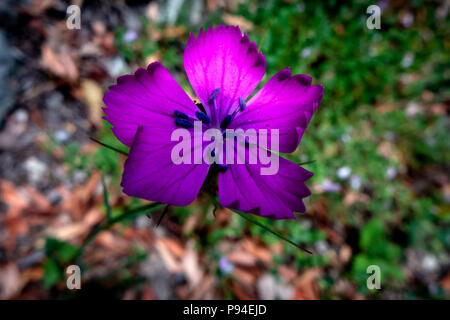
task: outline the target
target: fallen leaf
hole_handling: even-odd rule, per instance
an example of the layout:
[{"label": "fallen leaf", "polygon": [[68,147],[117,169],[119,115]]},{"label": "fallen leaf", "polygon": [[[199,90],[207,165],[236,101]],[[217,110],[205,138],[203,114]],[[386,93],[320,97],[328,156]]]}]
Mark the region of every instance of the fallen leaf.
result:
[{"label": "fallen leaf", "polygon": [[98,208],[92,208],[86,213],[81,221],[73,223],[69,223],[65,225],[61,226],[53,226],[47,229],[47,235],[64,241],[74,241],[81,238],[87,234],[93,226],[99,223],[103,219],[104,215]]},{"label": "fallen leaf", "polygon": [[350,192],[347,193],[344,198],[344,205],[348,206],[347,207],[352,205],[357,202],[367,203],[370,201],[370,197],[366,194],[362,194],[364,193],[350,191]]},{"label": "fallen leaf", "polygon": [[256,263],[256,259],[251,255],[247,252],[243,250],[234,250],[227,255],[228,260],[232,263],[236,265],[245,266],[245,267],[254,266]]},{"label": "fallen leaf", "polygon": [[43,12],[53,6],[54,2],[54,0],[32,0],[30,5],[29,6],[29,10],[32,15],[36,15],[37,16],[43,14]]},{"label": "fallen leaf", "polygon": [[183,269],[181,264],[168,249],[163,242],[159,239],[157,239],[155,245],[156,248],[164,263],[167,268],[168,271],[172,273],[177,273],[182,271]]},{"label": "fallen leaf", "polygon": [[244,239],[242,242],[243,247],[252,255],[258,259],[259,260],[267,264],[273,263],[272,262],[272,255],[268,249],[264,247],[256,245],[254,241],[252,241],[249,239]]},{"label": "fallen leaf", "polygon": [[57,53],[51,48],[47,45],[43,45],[41,49],[42,54],[41,61],[41,66],[48,71],[56,76],[66,80],[69,82],[74,82],[79,78],[79,73],[75,62],[71,54],[70,55],[70,50],[65,47],[62,47],[61,52]]},{"label": "fallen leaf", "polygon": [[100,127],[102,123],[102,116],[103,114],[102,109],[102,105],[103,91],[100,87],[95,81],[89,80],[82,80],[81,87],[83,92],[84,100],[88,107],[89,117],[90,120],[95,126]]},{"label": "fallen leaf", "polygon": [[341,262],[345,264],[346,263],[351,260],[352,254],[352,250],[350,246],[345,244],[341,247],[341,248],[339,252],[339,258]]},{"label": "fallen leaf", "polygon": [[239,300],[249,300],[253,299],[245,292],[245,290],[236,283],[232,283],[231,287],[233,292]]},{"label": "fallen leaf", "polygon": [[316,268],[312,268],[314,269],[309,269],[302,273],[298,279],[295,282],[296,289],[295,294],[295,299],[300,300],[315,300],[319,299],[320,290],[316,280],[321,274],[321,270]]},{"label": "fallen leaf", "polygon": [[253,273],[244,269],[237,267],[235,269],[234,267],[233,273],[234,275],[239,281],[240,282],[249,286],[251,286],[255,283],[256,279],[256,275]]},{"label": "fallen leaf", "polygon": [[228,14],[224,14],[223,17],[225,23],[229,25],[236,25],[240,27],[243,31],[247,32],[253,30],[253,23],[250,21],[241,16],[239,16]]},{"label": "fallen leaf", "polygon": [[202,268],[200,267],[198,253],[195,251],[193,242],[189,242],[187,245],[186,251],[183,257],[182,262],[183,268],[191,288],[194,288],[199,285],[203,275]]},{"label": "fallen leaf", "polygon": [[210,300],[214,298],[212,295],[213,292],[216,284],[216,280],[213,276],[205,275],[201,280],[199,286],[195,287],[193,293],[190,299],[197,300],[201,300],[199,299],[206,300]]},{"label": "fallen leaf", "polygon": [[448,274],[442,279],[440,283],[442,287],[446,292],[450,294],[450,272],[448,272]]},{"label": "fallen leaf", "polygon": [[164,31],[165,37],[170,38],[178,38],[182,36],[186,33],[186,29],[184,26],[180,26],[174,27],[168,26]]},{"label": "fallen leaf", "polygon": [[181,259],[184,255],[185,254],[185,250],[182,244],[177,240],[169,238],[160,238],[159,241],[161,241],[166,247],[177,259]]},{"label": "fallen leaf", "polygon": [[0,268],[0,299],[8,299],[19,293],[22,288],[22,283],[20,273],[16,265],[12,263],[9,263],[4,266]]}]

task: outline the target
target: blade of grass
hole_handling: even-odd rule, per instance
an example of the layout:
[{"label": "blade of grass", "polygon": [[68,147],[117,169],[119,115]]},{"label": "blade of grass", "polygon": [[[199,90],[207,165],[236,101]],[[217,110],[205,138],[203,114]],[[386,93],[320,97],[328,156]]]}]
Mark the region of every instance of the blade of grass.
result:
[{"label": "blade of grass", "polygon": [[297,163],[299,165],[305,165],[314,163],[316,160],[312,160],[310,161],[309,161]]},{"label": "blade of grass", "polygon": [[243,218],[253,224],[257,225],[267,231],[271,233],[281,239],[298,248],[310,254],[312,254],[313,253],[309,250],[298,244],[297,244],[288,238],[276,231],[267,226],[253,218],[248,214],[246,214],[240,211],[232,209],[232,211],[236,213]]},{"label": "blade of grass", "polygon": [[105,143],[101,141],[96,139],[97,138],[90,137],[91,140],[105,147],[110,149],[123,155],[128,156],[128,152],[124,151],[112,146]]},{"label": "blade of grass", "polygon": [[277,155],[280,157],[290,161],[298,165],[303,166],[301,165],[306,165],[314,163],[317,160],[313,160],[302,162],[301,162],[298,160],[291,159],[288,154],[278,152],[274,150],[270,150],[267,148],[265,148],[256,144],[253,144],[258,148]]},{"label": "blade of grass", "polygon": [[[246,214],[240,211],[232,209],[229,209],[234,212],[247,221],[260,227],[272,234],[292,245],[310,254],[314,254],[311,251],[300,245],[294,242],[285,236],[260,222],[253,218],[248,214]],[[212,201],[215,206],[215,207],[219,207],[220,205],[217,198],[214,196],[212,196]]]},{"label": "blade of grass", "polygon": [[167,213],[170,205],[166,205],[157,223],[155,227],[158,228],[161,223],[163,219]]}]

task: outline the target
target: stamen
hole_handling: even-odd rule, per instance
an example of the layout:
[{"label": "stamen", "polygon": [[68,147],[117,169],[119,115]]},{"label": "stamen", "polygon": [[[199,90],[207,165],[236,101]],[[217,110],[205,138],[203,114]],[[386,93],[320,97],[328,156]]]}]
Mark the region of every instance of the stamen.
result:
[{"label": "stamen", "polygon": [[189,118],[186,114],[177,110],[174,110],[174,115],[178,118],[184,119],[188,120]]},{"label": "stamen", "polygon": [[240,110],[243,111],[244,111],[246,107],[246,103],[244,99],[241,97],[239,98],[239,102]]},{"label": "stamen", "polygon": [[210,103],[208,104],[212,104],[218,95],[220,91],[220,88],[216,88],[211,94],[211,95],[208,102]]},{"label": "stamen", "polygon": [[192,128],[193,126],[193,124],[188,120],[181,118],[176,118],[175,120],[175,124],[178,126],[185,128]]},{"label": "stamen", "polygon": [[203,122],[203,123],[208,124],[209,124],[211,120],[209,116],[207,114],[200,111],[197,111],[196,114],[197,118]]},{"label": "stamen", "polygon": [[220,125],[220,127],[223,131],[224,130],[230,125],[232,119],[232,115],[227,115],[223,120]]}]

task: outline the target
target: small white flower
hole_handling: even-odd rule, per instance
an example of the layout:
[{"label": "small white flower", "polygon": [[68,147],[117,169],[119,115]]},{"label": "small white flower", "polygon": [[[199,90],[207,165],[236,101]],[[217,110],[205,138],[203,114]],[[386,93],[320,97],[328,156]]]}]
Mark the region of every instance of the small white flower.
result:
[{"label": "small white flower", "polygon": [[310,48],[304,48],[301,52],[301,56],[304,58],[306,58],[310,56],[312,52]]},{"label": "small white flower", "polygon": [[427,271],[432,272],[437,270],[439,266],[439,264],[437,260],[434,256],[430,255],[427,255],[423,258],[422,263],[422,267]]},{"label": "small white flower", "polygon": [[359,189],[361,186],[362,185],[360,177],[357,175],[352,175],[350,179],[350,184],[351,188],[355,189]]},{"label": "small white flower", "polygon": [[232,273],[234,269],[234,265],[225,257],[221,257],[219,261],[219,262],[218,266],[222,273],[227,274]]},{"label": "small white flower", "polygon": [[401,21],[403,26],[406,27],[410,27],[414,22],[414,15],[410,13],[408,13],[403,16]]},{"label": "small white flower", "polygon": [[37,183],[40,182],[47,170],[47,167],[45,163],[39,159],[33,156],[29,158],[23,163],[23,168],[27,171],[29,180],[33,183]]},{"label": "small white flower", "polygon": [[305,11],[305,7],[306,7],[304,3],[299,3],[297,7],[297,9],[299,13],[303,13]]},{"label": "small white flower", "polygon": [[422,111],[422,110],[421,106],[417,103],[413,101],[411,101],[407,104],[405,112],[407,117],[413,117],[416,115],[421,113]]},{"label": "small white flower", "polygon": [[397,171],[395,167],[389,166],[386,171],[386,179],[387,177],[390,181],[391,180],[396,177],[397,173]]},{"label": "small white flower", "polygon": [[351,139],[350,135],[347,133],[343,134],[341,137],[341,141],[345,143],[350,141]]},{"label": "small white flower", "polygon": [[57,130],[54,134],[54,139],[58,142],[62,143],[67,141],[70,137],[70,133],[65,130],[61,129],[59,130]]},{"label": "small white flower", "polygon": [[340,168],[339,168],[337,172],[338,177],[342,180],[344,180],[348,178],[350,176],[351,172],[351,168],[347,166],[345,166]]},{"label": "small white flower", "polygon": [[124,40],[126,43],[130,43],[134,41],[138,38],[138,34],[135,30],[131,29],[130,29],[128,30],[127,30],[124,36]]},{"label": "small white flower", "polygon": [[315,248],[318,253],[323,254],[327,252],[329,248],[329,247],[326,241],[320,241],[315,243]]},{"label": "small white flower", "polygon": [[116,56],[108,61],[106,64],[107,64],[107,70],[111,77],[116,77],[126,72],[126,70],[127,66],[125,61],[122,57],[118,56]]},{"label": "small white flower", "polygon": [[325,192],[336,192],[340,191],[341,187],[339,184],[335,183],[328,179],[325,179],[322,183],[322,187]]},{"label": "small white flower", "polygon": [[29,117],[27,112],[21,108],[14,113],[14,118],[16,122],[22,123],[27,122]]},{"label": "small white flower", "polygon": [[411,53],[409,52],[405,54],[401,62],[401,66],[404,68],[407,68],[411,66],[414,61],[414,55]]}]

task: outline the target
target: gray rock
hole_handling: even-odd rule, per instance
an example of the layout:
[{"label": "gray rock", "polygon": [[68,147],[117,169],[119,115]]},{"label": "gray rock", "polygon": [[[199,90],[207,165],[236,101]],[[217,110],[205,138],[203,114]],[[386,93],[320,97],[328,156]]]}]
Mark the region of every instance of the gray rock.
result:
[{"label": "gray rock", "polygon": [[13,76],[15,69],[16,65],[15,54],[15,50],[9,43],[4,32],[0,30],[0,125],[5,118],[5,117],[14,105],[16,97],[16,91],[17,89],[14,85]]}]

